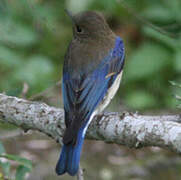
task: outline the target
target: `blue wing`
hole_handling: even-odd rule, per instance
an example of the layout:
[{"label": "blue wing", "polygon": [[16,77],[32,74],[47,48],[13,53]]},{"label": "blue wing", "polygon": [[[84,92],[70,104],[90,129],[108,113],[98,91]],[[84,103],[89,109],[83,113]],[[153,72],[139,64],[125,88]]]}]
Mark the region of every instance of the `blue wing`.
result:
[{"label": "blue wing", "polygon": [[63,139],[64,144],[72,143],[72,144],[76,143],[76,139],[78,132],[81,127],[85,127],[91,115],[96,108],[102,100],[111,86],[119,73],[120,73],[123,67],[124,63],[124,47],[123,42],[120,37],[116,37],[115,47],[109,53],[94,70],[90,73],[85,70],[77,74],[76,80],[67,70],[67,66],[64,70],[63,75],[63,88],[62,86],[64,103],[65,115],[66,131]]}]

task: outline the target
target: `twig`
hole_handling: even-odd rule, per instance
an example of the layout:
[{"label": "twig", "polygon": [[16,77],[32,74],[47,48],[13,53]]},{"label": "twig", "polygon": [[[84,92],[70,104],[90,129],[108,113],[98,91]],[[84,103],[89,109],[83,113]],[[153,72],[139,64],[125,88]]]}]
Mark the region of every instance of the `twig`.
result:
[{"label": "twig", "polygon": [[30,100],[35,100],[43,96],[54,89],[56,87],[60,86],[61,85],[61,81],[58,81],[54,86],[50,87],[45,90],[41,92],[31,96],[29,99]]},{"label": "twig", "polygon": [[23,87],[20,97],[22,98],[26,98],[26,94],[27,95],[29,89],[29,85],[25,82],[23,83]]}]

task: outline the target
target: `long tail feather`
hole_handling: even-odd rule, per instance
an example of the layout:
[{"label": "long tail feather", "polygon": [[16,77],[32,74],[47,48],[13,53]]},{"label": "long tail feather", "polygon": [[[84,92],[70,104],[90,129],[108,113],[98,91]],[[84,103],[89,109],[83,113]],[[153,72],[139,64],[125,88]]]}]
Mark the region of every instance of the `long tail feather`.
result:
[{"label": "long tail feather", "polygon": [[76,175],[77,171],[78,171],[80,158],[82,147],[84,139],[84,137],[82,135],[83,131],[81,130],[80,130],[77,137],[77,141],[75,145],[70,144],[66,145],[64,144],[61,152],[59,160],[56,166],[56,173],[59,175],[61,175],[67,172],[68,174],[72,176]]}]

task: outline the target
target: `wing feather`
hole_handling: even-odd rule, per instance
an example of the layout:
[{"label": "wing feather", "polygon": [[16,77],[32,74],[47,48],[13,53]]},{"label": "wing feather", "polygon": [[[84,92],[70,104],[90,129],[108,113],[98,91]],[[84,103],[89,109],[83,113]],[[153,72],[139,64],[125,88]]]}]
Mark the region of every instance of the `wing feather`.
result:
[{"label": "wing feather", "polygon": [[76,137],[78,132],[81,127],[85,126],[89,119],[91,115],[98,105],[102,100],[106,94],[108,89],[113,83],[118,74],[120,73],[123,67],[124,61],[124,49],[122,39],[117,46],[111,51],[109,53],[101,62],[95,70],[91,71],[91,73],[85,71],[77,75],[77,79],[73,79],[70,72],[64,70],[63,77],[63,91],[64,105],[65,113],[66,131],[64,135],[63,141],[65,144],[72,143],[76,143]]}]

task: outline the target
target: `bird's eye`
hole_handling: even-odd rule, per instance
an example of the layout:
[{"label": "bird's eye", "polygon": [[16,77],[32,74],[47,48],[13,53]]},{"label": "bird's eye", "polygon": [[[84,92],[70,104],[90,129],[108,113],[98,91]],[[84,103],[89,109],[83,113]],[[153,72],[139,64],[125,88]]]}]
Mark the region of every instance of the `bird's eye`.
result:
[{"label": "bird's eye", "polygon": [[81,33],[82,31],[83,30],[79,27],[81,26],[76,26],[76,29],[78,33]]}]

